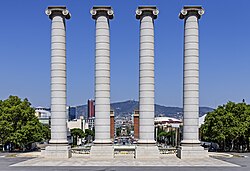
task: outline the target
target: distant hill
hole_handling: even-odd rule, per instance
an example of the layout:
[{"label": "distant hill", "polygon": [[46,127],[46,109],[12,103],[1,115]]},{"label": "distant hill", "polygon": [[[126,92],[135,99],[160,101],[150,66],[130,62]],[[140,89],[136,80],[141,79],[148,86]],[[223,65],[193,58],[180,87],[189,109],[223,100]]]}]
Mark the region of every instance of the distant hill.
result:
[{"label": "distant hill", "polygon": [[[132,114],[134,110],[138,110],[139,106],[139,101],[129,100],[128,101],[112,103],[111,106],[111,110],[112,108],[115,112],[115,116],[127,116]],[[155,105],[155,115],[158,116],[165,116],[177,118],[182,118],[183,113],[183,109],[179,107],[168,107],[156,104]],[[87,105],[80,105],[82,106],[77,106],[77,116],[87,116]],[[208,112],[212,111],[213,109],[214,108],[206,107],[200,107],[199,109],[200,111],[199,116],[202,116]]]}]

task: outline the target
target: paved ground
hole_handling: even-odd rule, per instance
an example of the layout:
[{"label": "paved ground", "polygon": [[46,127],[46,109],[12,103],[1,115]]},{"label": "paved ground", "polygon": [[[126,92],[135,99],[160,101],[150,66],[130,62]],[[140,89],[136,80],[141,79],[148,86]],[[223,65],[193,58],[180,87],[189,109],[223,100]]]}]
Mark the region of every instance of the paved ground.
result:
[{"label": "paved ground", "polygon": [[[228,158],[224,156],[220,156],[215,159],[211,158],[201,162],[193,161],[185,161],[168,156],[161,161],[151,161],[151,165],[156,165],[154,166],[145,165],[145,161],[125,160],[100,161],[100,163],[84,158],[73,158],[68,160],[62,161],[51,160],[47,161],[41,158],[15,157],[0,157],[0,171],[131,171],[161,171],[165,170],[170,171],[194,171],[192,170],[201,171],[219,170],[224,171],[248,171],[250,170],[250,154],[243,154],[249,156],[249,157],[234,157]],[[95,164],[104,165],[106,162],[106,166],[97,166]],[[126,163],[134,166],[124,166]],[[48,166],[48,162],[49,163],[55,166]],[[0,154],[0,156],[4,156],[6,154]],[[116,165],[120,163],[123,163],[123,165]],[[161,165],[165,162],[165,166]],[[91,162],[87,165],[86,162]],[[89,165],[94,164],[93,167]],[[215,167],[215,163],[217,166]],[[34,166],[39,165],[41,166]],[[112,165],[113,166],[107,166]]]},{"label": "paved ground", "polygon": [[128,159],[124,158],[114,159],[93,159],[87,158],[73,157],[69,159],[62,159],[58,160],[58,159],[36,158],[22,162],[12,165],[13,167],[20,166],[101,166],[151,166],[149,167],[156,166],[172,166],[176,167],[181,166],[189,166],[187,167],[196,166],[202,166],[231,167],[238,167],[238,165],[237,164],[233,164],[220,160],[212,158],[206,157],[208,158],[198,159],[182,159],[182,160],[178,158],[174,155],[167,155],[167,156],[161,159]]},{"label": "paved ground", "polygon": [[248,168],[246,169],[250,170],[250,153],[231,153],[235,156],[233,157],[228,158],[226,157],[214,157],[220,160],[227,161],[225,162],[230,162],[230,163],[239,165],[242,169],[244,168]]}]

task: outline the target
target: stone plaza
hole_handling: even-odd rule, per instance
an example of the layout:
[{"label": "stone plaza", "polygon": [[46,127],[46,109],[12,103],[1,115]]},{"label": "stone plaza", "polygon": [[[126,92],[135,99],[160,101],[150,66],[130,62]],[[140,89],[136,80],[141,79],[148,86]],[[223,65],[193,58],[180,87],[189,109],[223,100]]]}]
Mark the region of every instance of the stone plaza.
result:
[{"label": "stone plaza", "polygon": [[[183,96],[184,119],[183,120],[183,139],[180,146],[177,151],[177,156],[182,159],[191,158],[202,158],[209,161],[207,151],[200,146],[198,126],[199,128],[199,32],[198,21],[204,13],[204,9],[200,6],[184,6],[179,15],[179,18],[184,20],[184,41]],[[43,154],[45,158],[69,158],[72,156],[70,147],[67,140],[66,117],[66,98],[66,22],[66,18],[68,21],[71,17],[69,10],[64,6],[51,6],[45,11],[51,20],[51,115],[51,139]],[[155,111],[154,107],[155,101],[155,94],[154,51],[154,22],[157,18],[159,11],[156,6],[139,6],[136,11],[136,18],[140,23],[140,30],[139,93],[139,138],[135,150],[135,157],[138,161],[141,159],[149,159],[156,160],[160,158],[160,154],[154,138],[154,117]],[[114,157],[114,149],[110,134],[110,20],[114,18],[114,10],[109,6],[94,6],[90,12],[95,24],[96,29],[95,72],[95,139],[90,151],[90,159],[108,159],[112,160]]]},{"label": "stone plaza", "polygon": [[72,170],[75,167],[82,167],[105,166],[113,166],[119,167],[117,166],[136,167],[217,167],[219,168],[224,167],[239,168],[240,166],[236,164],[224,161],[209,157],[205,158],[195,159],[195,160],[191,158],[187,159],[181,159],[177,158],[174,154],[170,155],[172,154],[166,156],[157,158],[136,159],[132,159],[126,158],[127,157],[109,159],[97,158],[84,157],[79,155],[74,156],[69,159],[59,159],[43,158],[39,157],[14,164],[15,165],[11,165],[15,167],[22,166],[20,167],[27,166],[37,166],[35,167],[41,166],[45,167],[46,166],[56,166],[65,167],[69,166],[73,166]]}]

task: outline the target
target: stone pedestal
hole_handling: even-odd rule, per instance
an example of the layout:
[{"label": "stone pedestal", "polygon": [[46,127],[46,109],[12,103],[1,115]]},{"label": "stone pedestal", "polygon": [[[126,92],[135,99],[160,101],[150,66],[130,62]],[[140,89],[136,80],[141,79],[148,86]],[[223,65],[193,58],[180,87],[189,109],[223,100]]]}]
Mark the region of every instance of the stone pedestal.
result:
[{"label": "stone pedestal", "polygon": [[160,154],[157,146],[153,144],[151,145],[139,144],[136,148],[136,159],[158,159],[160,156]]},{"label": "stone pedestal", "polygon": [[182,146],[177,149],[177,157],[182,158],[180,159],[196,158],[200,158],[209,157],[208,155],[208,151],[206,150],[201,146]]},{"label": "stone pedestal", "polygon": [[51,146],[47,146],[45,149],[44,154],[43,152],[44,156],[44,157],[49,158],[68,158],[72,157],[71,151],[71,147],[66,145],[49,145]]},{"label": "stone pedestal", "polygon": [[111,144],[109,145],[99,145],[95,144],[95,145],[91,147],[90,154],[90,158],[95,159],[113,159],[114,157],[114,150],[112,145]]}]

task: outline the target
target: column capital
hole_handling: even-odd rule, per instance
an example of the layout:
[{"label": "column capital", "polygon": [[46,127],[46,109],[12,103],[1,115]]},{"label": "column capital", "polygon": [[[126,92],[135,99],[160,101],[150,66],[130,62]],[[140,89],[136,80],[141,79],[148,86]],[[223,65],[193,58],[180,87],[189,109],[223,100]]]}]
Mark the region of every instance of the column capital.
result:
[{"label": "column capital", "polygon": [[90,12],[92,16],[92,18],[96,20],[99,16],[107,16],[108,19],[113,19],[114,15],[114,12],[111,6],[94,6],[90,11]]},{"label": "column capital", "polygon": [[202,15],[203,15],[205,11],[202,7],[203,6],[184,6],[180,13],[179,12],[179,17],[180,19],[184,19],[189,16],[192,15],[198,16],[196,17],[199,19],[200,19]]},{"label": "column capital", "polygon": [[156,6],[139,6],[136,11],[136,19],[141,19],[142,17],[147,15],[148,16],[152,16],[153,19],[157,19],[157,17],[159,13],[159,11]]},{"label": "column capital", "polygon": [[59,15],[67,19],[70,19],[71,17],[71,15],[67,9],[66,6],[49,6],[46,10],[45,12],[47,16],[48,15],[51,20],[54,16],[58,16]]}]

